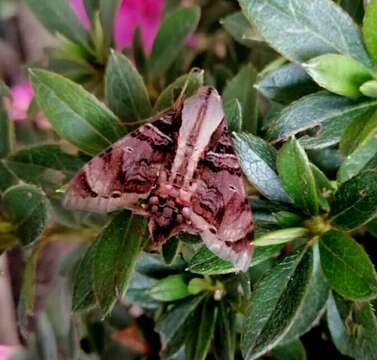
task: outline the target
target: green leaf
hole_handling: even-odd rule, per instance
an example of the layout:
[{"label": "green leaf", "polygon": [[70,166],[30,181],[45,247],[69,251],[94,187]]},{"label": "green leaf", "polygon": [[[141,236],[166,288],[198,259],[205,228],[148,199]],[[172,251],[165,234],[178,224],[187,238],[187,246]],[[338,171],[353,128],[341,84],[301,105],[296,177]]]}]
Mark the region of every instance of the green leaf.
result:
[{"label": "green leaf", "polygon": [[272,358],[275,360],[305,360],[307,359],[306,352],[305,348],[300,340],[294,340],[290,342],[283,345],[279,345],[272,349]]},{"label": "green leaf", "polygon": [[80,262],[75,272],[73,288],[72,303],[72,310],[75,312],[87,310],[96,304],[96,300],[93,287],[93,279],[94,281],[93,272],[94,262],[96,251],[96,246],[99,242],[96,242],[88,248]]},{"label": "green leaf", "polygon": [[223,301],[222,301],[219,306],[217,321],[215,328],[215,333],[213,341],[213,349],[216,360],[234,360],[236,347],[236,333],[235,329],[236,319],[235,314],[231,308]]},{"label": "green leaf", "polygon": [[32,183],[48,189],[50,188],[55,189],[62,186],[66,182],[85,164],[84,160],[76,156],[64,152],[59,145],[52,145],[38,145],[20,150],[2,161],[5,166],[16,176],[26,182]]},{"label": "green leaf", "polygon": [[347,235],[336,230],[330,230],[321,236],[319,245],[321,260],[321,267],[330,287],[346,298],[353,300],[368,300],[377,296],[377,276],[373,265],[365,251],[357,242]]},{"label": "green leaf", "polygon": [[48,217],[48,201],[43,192],[34,186],[24,184],[26,185],[17,185],[10,188],[5,192],[2,199],[3,205],[12,223],[16,229],[16,234],[22,244],[23,245],[27,245],[40,238],[46,226]]},{"label": "green leaf", "polygon": [[257,74],[255,68],[250,64],[245,66],[227,83],[223,93],[223,99],[225,104],[234,99],[238,99],[241,105],[244,130],[256,134],[258,125],[257,120],[256,90],[254,86]]},{"label": "green leaf", "polygon": [[280,212],[273,213],[273,216],[277,221],[281,227],[286,228],[292,227],[300,223],[302,223],[302,217],[294,213],[286,211],[278,211]]},{"label": "green leaf", "polygon": [[377,213],[377,177],[376,166],[373,168],[368,168],[349,180],[342,184],[340,186],[334,196],[334,200],[332,204],[330,215],[331,217],[330,221],[334,224],[346,230],[351,230],[366,223],[375,217]]},{"label": "green leaf", "polygon": [[202,300],[202,296],[197,296],[188,299],[175,306],[173,310],[166,312],[157,323],[155,329],[160,334],[162,346],[161,357],[166,359],[178,352],[183,345],[185,341],[187,330],[191,322],[192,316]]},{"label": "green leaf", "polygon": [[158,98],[154,106],[155,112],[159,112],[172,106],[186,84],[188,85],[184,94],[188,97],[192,96],[203,84],[204,78],[204,71],[196,68],[194,68],[187,74],[183,75],[179,77],[172,83],[165,88]]},{"label": "green leaf", "polygon": [[188,286],[186,278],[183,274],[178,274],[176,275],[172,275],[164,278],[160,280],[150,289],[149,293],[152,298],[159,301],[166,302],[174,301],[183,299],[191,295],[188,290]]},{"label": "green leaf", "polygon": [[30,73],[36,97],[39,104],[49,121],[59,135],[76,146],[81,150],[89,154],[94,155],[98,153],[116,141],[123,133],[123,129],[121,124],[114,114],[109,110],[92,95],[86,91],[80,86],[61,76],[44,70],[34,70]]},{"label": "green leaf", "polygon": [[112,111],[121,119],[126,123],[148,118],[151,114],[152,109],[148,95],[142,78],[132,63],[123,55],[112,52],[107,66],[105,78],[106,99]]},{"label": "green leaf", "polygon": [[0,192],[2,192],[4,191],[13,185],[17,183],[17,179],[14,174],[13,175],[1,160],[0,162]]},{"label": "green leaf", "polygon": [[194,31],[198,25],[201,12],[199,7],[186,7],[184,8],[177,8],[165,17],[161,24],[153,45],[151,56],[150,73],[153,78],[157,78],[163,75],[168,70],[178,57],[184,46],[185,41],[188,35]]},{"label": "green leaf", "polygon": [[212,301],[208,299],[203,305],[199,324],[194,323],[191,330],[192,336],[188,336],[188,338],[185,344],[185,354],[187,359],[204,360],[208,357],[207,356],[214,332],[217,315],[217,309]]},{"label": "green leaf", "polygon": [[83,0],[83,1],[88,17],[91,19],[92,23],[96,12],[99,10],[100,0]]},{"label": "green leaf", "polygon": [[13,151],[14,144],[14,126],[9,118],[7,113],[3,105],[3,100],[0,93],[0,159],[6,156]]},{"label": "green leaf", "polygon": [[261,139],[250,134],[242,133],[236,133],[233,138],[240,162],[241,167],[248,180],[257,188],[259,192],[269,199],[272,200],[286,202],[292,202],[284,189],[276,172],[276,153],[275,149]]},{"label": "green leaf", "polygon": [[315,181],[317,189],[318,196],[320,208],[325,211],[329,213],[330,208],[328,200],[332,197],[336,189],[336,185],[332,183],[322,171],[318,167],[311,163],[310,165]]},{"label": "green leaf", "polygon": [[303,300],[303,305],[291,328],[284,338],[281,344],[285,344],[299,338],[317,324],[323,314],[330,291],[326,281],[321,270],[320,261],[320,256],[318,247],[317,245],[313,247],[313,270],[311,274],[306,294]]},{"label": "green leaf", "polygon": [[269,99],[283,104],[287,104],[307,94],[309,94],[317,90],[318,86],[312,80],[300,65],[296,64],[287,64],[276,69],[270,72],[259,81],[255,86],[257,90]]},{"label": "green leaf", "polygon": [[295,138],[291,138],[281,149],[278,154],[277,163],[278,171],[283,183],[285,189],[294,202],[296,206],[303,210],[307,213],[315,216],[319,210],[319,204],[317,190],[315,180],[306,153]]},{"label": "green leaf", "polygon": [[166,264],[170,265],[170,264],[174,263],[174,262],[179,254],[181,246],[180,245],[180,241],[178,236],[174,236],[176,237],[170,238],[168,242],[163,245],[161,249],[162,255]]},{"label": "green leaf", "polygon": [[377,0],[372,0],[368,5],[365,11],[365,15],[363,21],[362,32],[363,30],[364,39],[368,52],[371,58],[377,63],[377,31],[376,27],[377,19]]},{"label": "green leaf", "polygon": [[262,247],[286,243],[295,240],[304,238],[308,233],[308,229],[300,227],[295,228],[289,228],[280,230],[272,231],[255,239],[253,243],[255,247]]},{"label": "green leaf", "polygon": [[361,303],[353,303],[345,300],[333,293],[327,304],[327,318],[328,326],[333,341],[338,350],[343,354],[359,360],[373,360],[376,358],[377,346],[376,336],[377,332],[377,321],[371,304],[367,302]]},{"label": "green leaf", "polygon": [[349,16],[338,6],[329,0],[318,0],[314,2],[310,0],[295,1],[291,0],[239,0],[243,12],[249,21],[253,23],[268,43],[290,60],[294,62],[305,62],[313,57],[328,53],[339,53],[349,56],[369,67],[373,66],[365,50],[360,32]]},{"label": "green leaf", "polygon": [[[232,273],[236,271],[231,263],[220,258],[213,254],[206,246],[202,246],[194,255],[190,261],[188,270],[191,272],[204,275],[216,275]],[[282,246],[280,245],[275,245],[271,246],[261,247],[256,248],[252,258],[251,267],[255,266],[265,261],[270,258],[277,253],[278,253]]]},{"label": "green leaf", "polygon": [[224,28],[236,41],[245,46],[250,47],[254,46],[256,41],[259,42],[263,42],[264,40],[254,27],[252,26],[241,12],[235,12],[227,16],[223,19],[219,21]]},{"label": "green leaf", "polygon": [[332,92],[342,96],[355,97],[362,95],[359,89],[362,84],[372,79],[372,73],[367,67],[350,57],[337,54],[326,54],[312,59],[303,65],[308,74],[322,87]]},{"label": "green leaf", "polygon": [[305,148],[312,149],[318,149],[330,146],[336,144],[347,127],[353,120],[362,118],[364,116],[370,116],[375,110],[377,106],[377,101],[373,100],[365,101],[359,101],[323,92],[318,93],[306,96],[287,107],[284,110],[272,123],[269,127],[268,132],[270,140],[279,141],[285,140],[294,135],[316,127],[318,128],[314,136],[305,135],[300,138],[300,142]]},{"label": "green leaf", "polygon": [[376,98],[377,98],[377,81],[375,80],[370,80],[372,81],[368,81],[362,84],[359,89],[361,93],[365,96]]},{"label": "green leaf", "polygon": [[53,33],[60,33],[65,37],[89,50],[90,47],[89,36],[78,18],[69,5],[68,0],[27,0],[28,7],[30,7],[34,14],[47,30]]},{"label": "green leaf", "polygon": [[129,280],[132,275],[136,264],[136,260],[141,250],[142,243],[145,236],[145,219],[125,212],[120,212],[99,235],[97,242],[94,259],[94,292],[101,310],[103,314],[107,314],[113,306],[117,298],[123,295],[127,288]]},{"label": "green leaf", "polygon": [[102,27],[104,30],[104,45],[106,49],[111,46],[113,39],[113,35],[114,23],[118,9],[120,5],[120,0],[100,0],[100,12]]},{"label": "green leaf", "polygon": [[225,104],[224,105],[224,109],[225,117],[227,124],[229,132],[232,133],[233,131],[237,132],[241,132],[243,120],[242,115],[242,106],[238,99],[236,98],[237,99],[232,99]]},{"label": "green leaf", "polygon": [[241,340],[241,350],[245,360],[256,359],[277,345],[289,330],[298,314],[302,305],[307,289],[312,271],[313,260],[311,248],[297,249],[292,255],[286,257],[274,266],[271,270],[266,273],[257,285],[252,296],[251,300],[252,305],[249,309],[246,315]]}]

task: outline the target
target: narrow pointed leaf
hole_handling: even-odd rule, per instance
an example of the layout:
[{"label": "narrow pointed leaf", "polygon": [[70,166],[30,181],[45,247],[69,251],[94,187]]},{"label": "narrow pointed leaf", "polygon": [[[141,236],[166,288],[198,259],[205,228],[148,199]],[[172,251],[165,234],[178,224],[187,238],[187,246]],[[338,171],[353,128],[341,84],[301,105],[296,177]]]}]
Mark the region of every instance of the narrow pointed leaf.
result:
[{"label": "narrow pointed leaf", "polygon": [[304,238],[308,234],[308,230],[306,228],[298,227],[296,228],[290,228],[279,230],[269,232],[266,234],[256,238],[253,243],[255,247],[261,247],[282,244],[295,240]]},{"label": "narrow pointed leaf", "polygon": [[187,36],[195,30],[199,22],[200,16],[200,7],[187,7],[185,8],[178,8],[167,15],[161,24],[153,45],[151,57],[151,63],[150,70],[152,77],[157,78],[166,72],[178,57],[184,45]]},{"label": "narrow pointed leaf", "polygon": [[235,131],[236,132],[240,132],[242,128],[243,121],[242,114],[242,106],[238,99],[237,98],[235,99],[230,100],[225,104],[224,105],[224,110],[225,116],[227,123],[229,132],[231,133]]},{"label": "narrow pointed leaf", "polygon": [[250,301],[254,305],[250,307],[245,319],[241,340],[241,350],[245,360],[257,359],[278,344],[289,330],[302,307],[312,271],[313,260],[311,249],[301,248],[291,255],[283,259],[270,270],[266,274],[257,285]]},{"label": "narrow pointed leaf", "polygon": [[113,39],[114,24],[117,12],[119,8],[120,4],[120,0],[100,0],[100,13],[102,25],[104,32],[105,37],[104,40],[104,47],[110,47],[112,43]]},{"label": "narrow pointed leaf", "polygon": [[256,80],[257,73],[253,66],[250,64],[241,68],[237,75],[228,82],[224,90],[223,96],[224,104],[234,99],[238,99],[242,108],[243,129],[256,135],[257,127],[258,127],[257,120],[256,91],[254,87]]},{"label": "narrow pointed leaf", "polygon": [[151,106],[149,98],[142,78],[132,63],[123,55],[112,52],[107,66],[105,80],[106,84],[105,85],[107,102],[112,111],[121,119],[126,123],[148,118],[151,114]]},{"label": "narrow pointed leaf", "polygon": [[296,139],[292,138],[282,147],[278,154],[277,161],[277,167],[285,189],[296,205],[305,212],[312,215],[316,215],[319,210],[318,196],[314,176],[312,172],[308,158],[305,152]]},{"label": "narrow pointed leaf", "polygon": [[369,2],[368,6],[366,8],[362,29],[366,46],[370,56],[376,63],[377,61],[377,31],[376,27],[377,19],[377,2],[374,0]]},{"label": "narrow pointed leaf", "polygon": [[122,212],[115,217],[99,236],[97,241],[93,265],[94,277],[94,290],[97,301],[103,314],[107,314],[113,306],[117,298],[123,295],[127,288],[129,280],[132,275],[136,264],[136,260],[141,250],[141,246],[145,236],[145,219],[125,212]]}]

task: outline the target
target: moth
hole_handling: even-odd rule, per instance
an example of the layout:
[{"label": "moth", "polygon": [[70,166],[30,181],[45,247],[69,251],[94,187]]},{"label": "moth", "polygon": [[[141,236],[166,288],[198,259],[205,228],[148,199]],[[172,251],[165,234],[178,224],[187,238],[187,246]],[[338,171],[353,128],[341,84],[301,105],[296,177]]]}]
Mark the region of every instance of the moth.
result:
[{"label": "moth", "polygon": [[157,249],[171,237],[182,231],[192,234],[199,234],[206,245],[212,252],[221,258],[232,262],[237,270],[246,271],[249,266],[252,254],[252,244],[253,224],[252,215],[244,187],[239,162],[226,126],[221,98],[213,87],[204,87],[192,96],[155,116],[151,120],[119,140],[87,163],[72,179],[63,200],[63,206],[67,208],[102,213],[106,213],[125,208],[148,218],[148,226],[151,237],[151,249]]}]

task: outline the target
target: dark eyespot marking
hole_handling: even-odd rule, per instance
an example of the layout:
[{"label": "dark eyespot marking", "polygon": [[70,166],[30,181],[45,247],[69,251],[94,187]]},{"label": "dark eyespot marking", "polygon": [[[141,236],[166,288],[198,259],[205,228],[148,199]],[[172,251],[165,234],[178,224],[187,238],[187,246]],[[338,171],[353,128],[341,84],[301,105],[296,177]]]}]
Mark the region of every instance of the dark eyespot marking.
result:
[{"label": "dark eyespot marking", "polygon": [[237,192],[237,188],[232,185],[229,185],[229,190],[236,192]]},{"label": "dark eyespot marking", "polygon": [[217,233],[217,229],[214,227],[210,227],[209,230],[212,234],[216,234]]},{"label": "dark eyespot marking", "polygon": [[135,150],[134,149],[128,146],[125,147],[125,152],[130,153],[131,153]]},{"label": "dark eyespot marking", "polygon": [[122,196],[120,195],[122,195],[120,191],[114,191],[111,193],[111,197],[114,198],[118,198]]}]

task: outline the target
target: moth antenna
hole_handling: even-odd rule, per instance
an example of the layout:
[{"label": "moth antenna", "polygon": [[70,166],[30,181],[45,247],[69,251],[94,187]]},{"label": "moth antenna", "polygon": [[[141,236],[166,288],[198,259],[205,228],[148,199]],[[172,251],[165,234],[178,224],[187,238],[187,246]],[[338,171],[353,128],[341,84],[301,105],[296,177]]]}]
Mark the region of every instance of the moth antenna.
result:
[{"label": "moth antenna", "polygon": [[188,76],[182,88],[179,96],[178,97],[176,102],[175,103],[175,108],[180,108],[182,107],[186,92],[190,81],[193,74],[202,72],[204,71],[200,69],[195,67],[193,68],[192,68],[188,74]]}]

